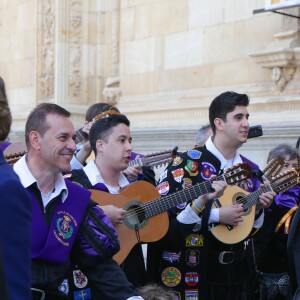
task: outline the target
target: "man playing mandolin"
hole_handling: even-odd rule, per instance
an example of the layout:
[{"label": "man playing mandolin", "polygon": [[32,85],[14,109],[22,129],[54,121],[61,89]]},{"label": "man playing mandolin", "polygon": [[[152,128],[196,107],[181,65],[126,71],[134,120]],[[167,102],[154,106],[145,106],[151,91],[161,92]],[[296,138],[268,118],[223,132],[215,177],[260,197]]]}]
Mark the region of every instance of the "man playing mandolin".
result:
[{"label": "man playing mandolin", "polygon": [[[181,299],[189,298],[215,300],[250,299],[249,281],[250,269],[247,256],[251,255],[247,251],[244,241],[231,245],[219,242],[208,230],[221,223],[236,226],[243,221],[243,204],[237,204],[211,209],[213,203],[210,201],[204,206],[197,201],[181,205],[169,212],[170,218],[170,226],[167,235],[159,242],[148,246],[147,266],[150,281],[158,282],[181,293]],[[183,190],[210,179],[211,175],[216,175],[224,173],[225,179],[227,170],[238,163],[247,162],[255,170],[259,169],[257,165],[237,153],[237,151],[247,140],[249,125],[248,119],[249,115],[247,108],[249,101],[248,95],[231,92],[225,92],[214,99],[209,108],[209,118],[213,136],[209,138],[204,147],[192,149],[175,159],[161,176],[157,189],[164,196]],[[275,193],[271,191],[260,195],[255,218],[254,227],[258,228],[262,225],[264,216],[261,209],[270,205]],[[251,178],[239,184],[246,190],[251,192],[259,188],[261,184],[259,180]],[[185,230],[190,225],[190,231]]]}]

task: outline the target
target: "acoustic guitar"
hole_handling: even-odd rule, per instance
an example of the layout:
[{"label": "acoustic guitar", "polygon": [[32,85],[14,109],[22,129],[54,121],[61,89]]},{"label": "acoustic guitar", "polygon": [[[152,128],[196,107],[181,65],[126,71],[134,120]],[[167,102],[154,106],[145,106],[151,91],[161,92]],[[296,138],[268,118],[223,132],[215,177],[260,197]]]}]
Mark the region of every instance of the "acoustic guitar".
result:
[{"label": "acoustic guitar", "polygon": [[270,184],[251,193],[249,193],[237,186],[230,186],[225,189],[223,196],[216,200],[212,207],[226,206],[230,206],[235,203],[239,204],[243,204],[244,212],[243,221],[236,226],[229,226],[225,224],[215,224],[211,226],[211,232],[218,240],[226,244],[235,244],[242,241],[248,237],[253,227],[255,216],[255,206],[259,201],[259,195],[268,191],[273,191],[276,193],[281,193],[291,188],[299,183],[299,169],[293,169],[289,171],[278,175],[270,179]]},{"label": "acoustic guitar", "polygon": [[[140,242],[153,242],[162,238],[168,230],[169,222],[167,210],[185,202],[191,201],[195,199],[199,196],[208,193],[211,189],[212,179],[195,185],[188,189],[182,190],[160,198],[160,195],[154,186],[149,183],[142,181],[136,182],[128,186],[116,195],[97,190],[91,190],[92,194],[91,199],[103,206],[106,205],[113,205],[126,210],[126,215],[123,224],[116,226],[119,237],[121,249],[113,258],[120,264],[121,264],[135,245]],[[252,169],[247,163],[242,163],[229,169],[223,174],[213,180],[221,180],[225,181],[229,184],[235,184],[250,177]]]},{"label": "acoustic guitar", "polygon": [[24,155],[27,153],[27,149],[26,144],[25,142],[16,142],[11,144],[4,150],[4,152],[3,153],[8,164],[13,164]]}]

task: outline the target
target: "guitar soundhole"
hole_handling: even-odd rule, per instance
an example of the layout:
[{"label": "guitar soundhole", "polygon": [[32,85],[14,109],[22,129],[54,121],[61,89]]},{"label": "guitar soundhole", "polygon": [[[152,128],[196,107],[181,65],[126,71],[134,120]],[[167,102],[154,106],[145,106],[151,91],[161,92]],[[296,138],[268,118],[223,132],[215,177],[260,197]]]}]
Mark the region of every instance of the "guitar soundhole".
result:
[{"label": "guitar soundhole", "polygon": [[136,201],[131,201],[133,202],[127,203],[127,206],[123,209],[126,209],[126,217],[124,221],[127,227],[128,227],[133,230],[139,230],[144,227],[146,226],[145,213],[144,209],[142,207],[140,202]]},{"label": "guitar soundhole", "polygon": [[[241,192],[237,193],[236,193],[233,198],[233,203],[238,203],[245,204],[246,202],[245,198],[245,194]],[[246,216],[250,214],[251,212],[251,207],[245,210],[244,211],[244,215]]]}]

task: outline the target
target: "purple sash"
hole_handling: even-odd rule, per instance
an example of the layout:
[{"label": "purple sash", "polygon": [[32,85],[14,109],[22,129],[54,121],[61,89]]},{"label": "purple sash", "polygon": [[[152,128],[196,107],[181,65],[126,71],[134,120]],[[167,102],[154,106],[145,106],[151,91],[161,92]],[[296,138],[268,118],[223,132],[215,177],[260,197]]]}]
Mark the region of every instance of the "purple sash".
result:
[{"label": "purple sash", "polygon": [[95,184],[92,188],[93,189],[106,192],[109,193],[109,191],[105,184],[103,183],[99,183]]},{"label": "purple sash", "polygon": [[40,206],[36,197],[32,191],[28,188],[32,201],[32,210],[33,216],[32,233],[31,256],[32,259],[40,259],[49,262],[59,264],[65,263],[69,255],[75,240],[80,225],[84,218],[87,206],[89,202],[91,193],[77,185],[65,179],[68,191],[68,196],[64,203],[57,201],[57,203],[51,224],[49,229],[43,216]]},{"label": "purple sash", "polygon": [[10,144],[11,146],[11,143],[7,141],[4,142],[0,144],[0,148],[3,152]]},{"label": "purple sash", "polygon": [[132,152],[131,151],[131,155],[130,160],[132,160],[136,159],[136,156],[139,155],[140,157],[144,157],[144,155],[138,153]]}]

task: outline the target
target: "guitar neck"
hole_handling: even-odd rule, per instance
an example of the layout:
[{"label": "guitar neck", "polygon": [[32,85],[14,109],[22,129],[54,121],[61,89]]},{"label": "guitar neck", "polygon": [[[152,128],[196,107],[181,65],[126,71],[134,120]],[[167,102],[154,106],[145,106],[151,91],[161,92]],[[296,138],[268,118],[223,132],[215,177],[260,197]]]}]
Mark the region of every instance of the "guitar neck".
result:
[{"label": "guitar neck", "polygon": [[172,160],[172,150],[163,151],[163,152],[147,155],[143,156],[143,157],[132,160],[129,162],[129,166],[131,167],[148,166],[152,166],[152,167],[166,163]]},{"label": "guitar neck", "polygon": [[[144,204],[143,208],[146,212],[145,217],[148,218],[152,217],[158,214],[168,210],[180,204],[191,201],[195,199],[201,195],[211,192],[211,188],[212,180],[208,180],[197,184],[187,189],[182,190],[155,200],[149,202]],[[221,180],[225,181],[226,174],[222,174],[213,180]]]},{"label": "guitar neck", "polygon": [[76,134],[75,143],[77,144],[88,138],[88,134],[86,134],[86,133],[82,131],[82,128],[78,130],[77,129]]},{"label": "guitar neck", "polygon": [[258,204],[259,200],[259,196],[263,193],[274,190],[272,184],[271,184],[267,186],[259,189],[238,200],[237,203],[239,203],[243,204],[244,209],[246,210],[255,205]]}]

